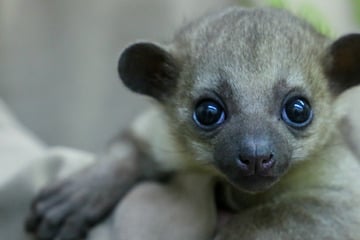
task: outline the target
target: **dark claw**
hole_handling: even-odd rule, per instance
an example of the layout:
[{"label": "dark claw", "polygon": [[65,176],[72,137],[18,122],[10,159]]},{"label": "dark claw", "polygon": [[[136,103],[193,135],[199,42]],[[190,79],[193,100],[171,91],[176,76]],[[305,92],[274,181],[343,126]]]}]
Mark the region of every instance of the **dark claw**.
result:
[{"label": "dark claw", "polygon": [[62,228],[58,234],[56,240],[74,240],[85,239],[88,231],[88,227],[83,219],[81,214],[77,215],[74,215],[70,217],[62,227]]},{"label": "dark claw", "polygon": [[40,225],[37,232],[37,236],[39,240],[49,240],[53,239],[56,235],[58,227],[58,225],[54,225],[47,221],[43,221]]},{"label": "dark claw", "polygon": [[31,212],[27,217],[25,221],[25,231],[29,233],[32,233],[36,231],[38,226],[41,222],[41,217],[37,215],[32,212]]}]

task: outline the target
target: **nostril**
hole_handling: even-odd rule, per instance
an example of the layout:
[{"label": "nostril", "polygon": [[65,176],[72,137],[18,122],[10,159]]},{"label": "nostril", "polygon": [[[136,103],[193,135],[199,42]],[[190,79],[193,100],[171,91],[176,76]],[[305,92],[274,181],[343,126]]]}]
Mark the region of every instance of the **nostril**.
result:
[{"label": "nostril", "polygon": [[244,158],[240,156],[236,159],[236,160],[238,167],[244,171],[250,171],[251,166],[249,165],[251,165],[251,161],[248,159]]},{"label": "nostril", "polygon": [[274,162],[273,154],[271,153],[269,156],[260,160],[260,167],[262,170],[266,170],[269,169],[273,166]]},{"label": "nostril", "polygon": [[255,161],[250,158],[243,156],[239,156],[236,160],[238,169],[239,169],[242,175],[246,176],[254,174],[255,168]]},{"label": "nostril", "polygon": [[273,157],[273,154],[270,154],[269,157],[262,159],[262,161],[260,161],[264,164],[271,162]]},{"label": "nostril", "polygon": [[261,162],[263,164],[265,164],[271,161],[269,157],[268,159],[262,159]]},{"label": "nostril", "polygon": [[246,159],[240,157],[236,159],[237,165],[244,170],[248,170],[249,169],[250,161]]},{"label": "nostril", "polygon": [[245,159],[241,159],[241,157],[239,160],[242,164],[247,165],[249,165],[250,164],[250,160]]}]

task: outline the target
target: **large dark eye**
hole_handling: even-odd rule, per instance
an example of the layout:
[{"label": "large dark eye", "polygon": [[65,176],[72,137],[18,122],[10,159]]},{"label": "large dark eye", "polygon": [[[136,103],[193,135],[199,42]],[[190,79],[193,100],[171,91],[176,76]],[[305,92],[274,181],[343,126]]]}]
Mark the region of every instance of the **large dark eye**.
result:
[{"label": "large dark eye", "polygon": [[210,130],[218,126],[224,122],[225,118],[225,113],[223,107],[217,102],[213,100],[204,100],[200,102],[197,105],[193,114],[193,119],[198,126],[204,129]]},{"label": "large dark eye", "polygon": [[283,106],[282,113],[282,119],[290,126],[296,128],[302,128],[308,125],[311,121],[313,117],[313,113],[311,107],[309,103],[305,98],[301,97],[292,97],[287,100]]}]

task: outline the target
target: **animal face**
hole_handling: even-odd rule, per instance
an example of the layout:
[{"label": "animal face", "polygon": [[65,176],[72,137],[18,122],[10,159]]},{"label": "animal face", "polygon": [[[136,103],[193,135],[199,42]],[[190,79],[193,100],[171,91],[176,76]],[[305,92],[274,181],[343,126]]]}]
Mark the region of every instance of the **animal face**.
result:
[{"label": "animal face", "polygon": [[[148,43],[130,46],[122,55],[119,66],[120,75],[126,85],[134,91],[152,96],[160,102],[168,119],[170,128],[182,151],[186,151],[191,158],[200,164],[210,165],[221,175],[241,190],[253,192],[264,191],[279,180],[287,171],[293,165],[307,160],[327,143],[336,119],[332,110],[333,99],[336,91],[331,90],[331,81],[338,83],[342,77],[331,78],[334,62],[340,69],[338,61],[327,61],[337,55],[329,52],[329,41],[301,20],[285,12],[272,9],[245,9],[233,8],[198,20],[180,30],[166,50]],[[356,81],[352,82],[347,87],[354,85]],[[353,74],[359,74],[354,69]],[[359,36],[356,37],[358,46]],[[337,51],[342,51],[340,46]]]}]

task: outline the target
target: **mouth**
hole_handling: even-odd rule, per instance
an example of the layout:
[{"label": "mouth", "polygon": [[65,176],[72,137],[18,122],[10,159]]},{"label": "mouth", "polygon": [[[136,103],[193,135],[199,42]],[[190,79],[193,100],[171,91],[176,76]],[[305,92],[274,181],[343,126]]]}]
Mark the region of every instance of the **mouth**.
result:
[{"label": "mouth", "polygon": [[276,176],[268,176],[252,175],[250,176],[237,176],[229,179],[232,185],[233,185],[238,189],[242,191],[254,193],[263,192],[270,188],[273,185],[278,181],[278,177]]}]

